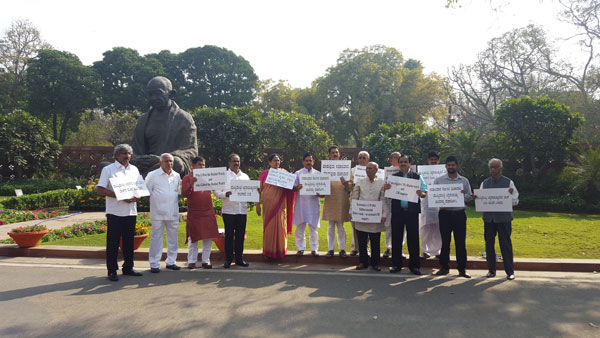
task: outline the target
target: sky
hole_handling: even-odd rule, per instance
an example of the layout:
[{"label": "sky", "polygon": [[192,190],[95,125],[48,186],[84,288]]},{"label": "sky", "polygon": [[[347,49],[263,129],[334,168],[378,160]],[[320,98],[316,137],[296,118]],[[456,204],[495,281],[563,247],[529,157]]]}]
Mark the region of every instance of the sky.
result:
[{"label": "sky", "polygon": [[367,1],[345,0],[238,0],[187,1],[181,0],[160,1],[113,0],[14,0],[2,2],[0,15],[0,32],[4,33],[15,19],[28,19],[40,30],[43,39],[57,49],[75,53],[86,66],[102,59],[102,53],[115,47],[135,48],[142,55],[167,50],[177,54],[189,48],[211,45],[227,48],[250,62],[260,80],[286,80],[294,87],[308,87],[315,79],[326,74],[327,68],[334,66],[341,51],[379,44],[398,49],[405,57],[420,60],[428,73],[435,72],[445,76],[451,67],[474,62],[489,40],[510,30],[532,24],[544,26],[550,37],[556,38],[564,56],[579,54],[579,49],[572,40],[562,40],[573,35],[573,27],[558,20],[557,15],[561,7],[556,0],[460,0],[455,8],[445,8],[446,0],[375,0]]}]

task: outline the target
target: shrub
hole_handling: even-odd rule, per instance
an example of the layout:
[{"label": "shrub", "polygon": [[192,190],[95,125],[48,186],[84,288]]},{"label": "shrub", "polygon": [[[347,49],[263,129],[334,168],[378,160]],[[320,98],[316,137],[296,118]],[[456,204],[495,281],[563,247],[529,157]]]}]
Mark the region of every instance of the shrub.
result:
[{"label": "shrub", "polygon": [[41,193],[53,190],[74,188],[78,185],[83,186],[87,185],[87,180],[75,180],[71,179],[61,180],[35,179],[27,179],[21,180],[8,181],[0,183],[0,196],[11,196],[15,194],[14,189],[21,189],[24,194],[30,194]]},{"label": "shrub", "polygon": [[78,190],[74,189],[64,189],[60,190],[56,190],[43,193],[34,194],[11,198],[11,199],[3,201],[4,207],[13,209],[26,210],[31,210],[47,208],[61,207],[73,205]]}]

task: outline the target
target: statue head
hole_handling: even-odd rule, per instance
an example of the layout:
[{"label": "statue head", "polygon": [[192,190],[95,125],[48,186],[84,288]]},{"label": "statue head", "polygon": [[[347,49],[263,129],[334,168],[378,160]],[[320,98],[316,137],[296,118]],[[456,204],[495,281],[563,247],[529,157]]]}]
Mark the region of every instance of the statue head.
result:
[{"label": "statue head", "polygon": [[165,77],[160,76],[156,76],[149,81],[147,85],[146,92],[147,93],[149,102],[153,108],[160,110],[168,109],[170,105],[170,101],[173,90],[170,80]]}]

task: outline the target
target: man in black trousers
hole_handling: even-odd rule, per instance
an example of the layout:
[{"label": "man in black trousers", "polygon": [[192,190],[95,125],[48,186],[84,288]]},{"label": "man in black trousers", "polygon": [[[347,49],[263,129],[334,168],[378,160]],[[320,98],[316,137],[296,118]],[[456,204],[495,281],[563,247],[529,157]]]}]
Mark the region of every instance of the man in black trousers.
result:
[{"label": "man in black trousers", "polygon": [[[391,206],[392,251],[392,266],[389,271],[392,273],[400,272],[402,267],[402,245],[405,227],[407,235],[407,244],[409,252],[409,268],[412,273],[416,275],[421,275],[420,269],[419,244],[419,215],[421,211],[420,198],[417,203],[402,200],[392,199]],[[422,177],[417,173],[410,169],[411,164],[411,160],[409,156],[403,155],[398,159],[400,171],[393,175],[394,176],[420,180],[420,188],[415,192],[421,199],[427,196],[427,187]],[[388,183],[385,188],[391,188]]]}]

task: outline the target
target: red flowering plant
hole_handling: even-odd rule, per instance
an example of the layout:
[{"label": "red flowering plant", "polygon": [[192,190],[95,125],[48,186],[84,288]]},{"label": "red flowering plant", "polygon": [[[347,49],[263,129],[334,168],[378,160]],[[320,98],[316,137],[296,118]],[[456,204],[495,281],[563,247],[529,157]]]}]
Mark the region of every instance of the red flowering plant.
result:
[{"label": "red flowering plant", "polygon": [[29,226],[23,226],[11,229],[11,232],[16,233],[38,232],[42,231],[47,230],[47,227],[44,225],[33,225]]}]

